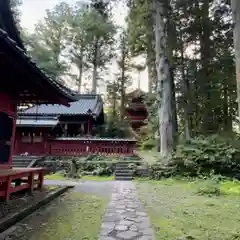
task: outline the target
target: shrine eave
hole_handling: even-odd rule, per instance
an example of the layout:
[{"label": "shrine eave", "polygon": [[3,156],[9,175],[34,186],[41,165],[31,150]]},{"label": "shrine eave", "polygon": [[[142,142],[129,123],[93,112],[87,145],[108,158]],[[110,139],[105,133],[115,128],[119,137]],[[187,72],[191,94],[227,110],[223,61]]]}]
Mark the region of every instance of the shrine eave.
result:
[{"label": "shrine eave", "polygon": [[[64,86],[59,82],[48,77],[41,69],[37,67],[36,63],[32,61],[30,57],[27,55],[25,51],[18,46],[16,42],[9,37],[8,33],[1,29],[0,30],[0,43],[7,45],[19,58],[22,61],[35,73],[36,77],[31,78],[31,81],[36,83],[36,87],[39,82],[36,82],[40,80],[45,86],[45,88],[50,89],[57,95],[62,99],[65,104],[63,105],[69,105],[66,103],[76,101],[75,94],[74,92]],[[10,54],[7,49],[5,54]],[[59,102],[60,101],[55,101],[55,103]],[[31,101],[31,96],[29,100]],[[27,103],[27,98],[26,101]]]}]

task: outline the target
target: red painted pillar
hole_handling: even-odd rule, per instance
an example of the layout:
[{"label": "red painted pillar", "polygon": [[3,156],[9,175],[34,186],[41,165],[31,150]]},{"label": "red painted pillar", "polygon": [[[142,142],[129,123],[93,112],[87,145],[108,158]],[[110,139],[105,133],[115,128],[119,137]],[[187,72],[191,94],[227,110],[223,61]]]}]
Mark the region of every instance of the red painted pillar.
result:
[{"label": "red painted pillar", "polygon": [[11,168],[12,166],[12,157],[14,149],[14,145],[16,132],[16,119],[17,118],[13,117],[13,125],[12,132],[11,147],[11,151],[8,164],[10,165]]}]

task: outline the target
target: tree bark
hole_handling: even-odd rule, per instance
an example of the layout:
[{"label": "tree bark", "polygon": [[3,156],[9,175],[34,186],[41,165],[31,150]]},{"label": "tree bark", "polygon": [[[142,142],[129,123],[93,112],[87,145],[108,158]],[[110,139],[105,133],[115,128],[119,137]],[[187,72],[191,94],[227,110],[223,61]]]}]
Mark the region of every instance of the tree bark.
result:
[{"label": "tree bark", "polygon": [[83,68],[83,64],[81,63],[78,68],[79,68],[79,72],[78,83],[78,93],[81,93],[82,80]]},{"label": "tree bark", "polygon": [[181,34],[180,38],[180,42],[181,48],[180,46],[181,58],[181,72],[183,89],[184,97],[184,125],[185,139],[186,141],[190,140],[191,136],[190,131],[190,115],[189,111],[190,99],[189,95],[190,91],[189,86],[189,82],[185,73],[185,69],[184,64],[185,64],[184,57],[184,47],[183,43],[182,34]]},{"label": "tree bark", "polygon": [[177,111],[176,98],[175,91],[174,72],[173,53],[175,42],[175,34],[176,30],[172,19],[172,9],[169,1],[168,1],[165,9],[167,16],[167,26],[166,24],[167,31],[168,55],[169,65],[170,83],[172,96],[171,100],[172,110],[172,123],[173,131],[174,145],[173,144],[174,151],[177,144],[178,138],[178,130]]},{"label": "tree bark", "polygon": [[96,39],[95,44],[94,52],[93,65],[93,70],[92,85],[92,94],[96,94],[97,90],[97,76],[98,78],[97,74],[98,64],[99,58],[98,60],[99,56],[99,52],[98,39]]},{"label": "tree bark", "polygon": [[238,0],[231,0],[231,3],[233,15],[234,33],[234,43],[235,53],[236,71],[237,90],[237,94],[238,112],[238,116],[240,120],[240,1]]},{"label": "tree bark", "polygon": [[121,68],[121,75],[120,92],[120,118],[122,123],[123,123],[125,112],[125,82],[126,78],[125,74],[126,54],[126,47],[125,40],[123,40],[122,45],[122,51]]},{"label": "tree bark", "polygon": [[168,57],[167,38],[166,25],[164,21],[164,4],[159,0],[154,0],[156,12],[155,19],[155,36],[156,42],[155,40],[156,46],[155,44],[156,52],[156,66],[158,81],[157,80],[158,88],[157,86],[158,91],[159,103],[158,111],[160,131],[160,152],[163,159],[166,163],[171,159],[173,147],[173,136],[172,113],[172,99],[171,84],[169,64]]},{"label": "tree bark", "polygon": [[[214,110],[212,104],[211,97],[212,99],[212,80],[210,76],[210,60],[211,56],[210,41],[210,36],[211,32],[209,16],[209,0],[204,0],[202,5],[202,9],[200,9],[202,15],[201,18],[202,26],[199,33],[200,37],[200,46],[201,58],[201,62],[202,70],[201,68],[202,75],[201,90],[204,97],[203,101],[204,105],[203,111],[203,131],[208,134],[210,134],[216,131],[216,126],[214,123]],[[201,8],[200,5],[199,8]]]}]

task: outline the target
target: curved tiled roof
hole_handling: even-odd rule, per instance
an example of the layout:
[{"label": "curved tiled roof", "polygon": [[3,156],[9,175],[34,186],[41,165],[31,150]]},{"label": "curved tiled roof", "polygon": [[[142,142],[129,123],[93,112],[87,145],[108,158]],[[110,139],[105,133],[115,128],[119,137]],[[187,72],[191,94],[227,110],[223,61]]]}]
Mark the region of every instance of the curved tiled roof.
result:
[{"label": "curved tiled roof", "polygon": [[75,102],[70,103],[70,107],[63,106],[58,104],[48,105],[43,104],[34,106],[27,109],[23,112],[19,113],[19,116],[23,116],[44,115],[82,115],[99,116],[99,115],[103,110],[103,103],[102,99],[100,95],[92,94],[79,94],[74,97],[78,100]]},{"label": "curved tiled roof", "polygon": [[[51,86],[45,86],[47,87],[51,87],[54,89],[68,101],[75,101],[75,93],[61,84],[61,83],[57,81],[52,79],[48,76],[38,67],[37,66],[26,53],[23,43],[20,37],[20,35],[15,23],[12,12],[10,8],[10,4],[9,0],[0,0],[0,43],[5,43],[11,50],[15,52],[22,61],[29,65],[35,73],[43,82],[44,83],[46,83]],[[37,81],[37,80],[33,78],[32,81]],[[8,52],[6,52],[6,54],[11,54]]]},{"label": "curved tiled roof", "polygon": [[45,74],[41,69],[37,67],[36,63],[28,56],[24,50],[19,47],[15,41],[10,38],[7,32],[1,29],[0,30],[0,40],[4,41],[5,43],[21,57],[23,61],[26,61],[31,68],[36,72],[36,74],[40,75],[42,79],[52,86],[52,87],[56,88],[59,92],[61,94],[65,97],[69,99],[69,101],[75,101],[75,93],[69,89],[67,88],[57,81],[52,79]]}]

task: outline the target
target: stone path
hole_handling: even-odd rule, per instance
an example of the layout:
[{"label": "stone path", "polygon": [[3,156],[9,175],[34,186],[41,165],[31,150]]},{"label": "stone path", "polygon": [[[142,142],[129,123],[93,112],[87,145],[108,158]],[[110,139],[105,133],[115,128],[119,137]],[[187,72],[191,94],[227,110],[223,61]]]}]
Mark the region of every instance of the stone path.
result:
[{"label": "stone path", "polygon": [[109,197],[111,196],[115,181],[101,181],[103,182],[97,181],[88,181],[82,180],[78,181],[64,180],[61,181],[57,180],[44,180],[44,184],[47,185],[70,186],[74,186],[73,191],[78,192],[91,194],[99,196]]},{"label": "stone path", "polygon": [[102,224],[101,229],[99,240],[155,240],[154,232],[150,225],[150,221],[147,214],[144,210],[142,205],[139,199],[134,183],[130,181],[116,181],[114,184],[114,189],[111,198],[111,200],[105,213],[104,219]]}]

